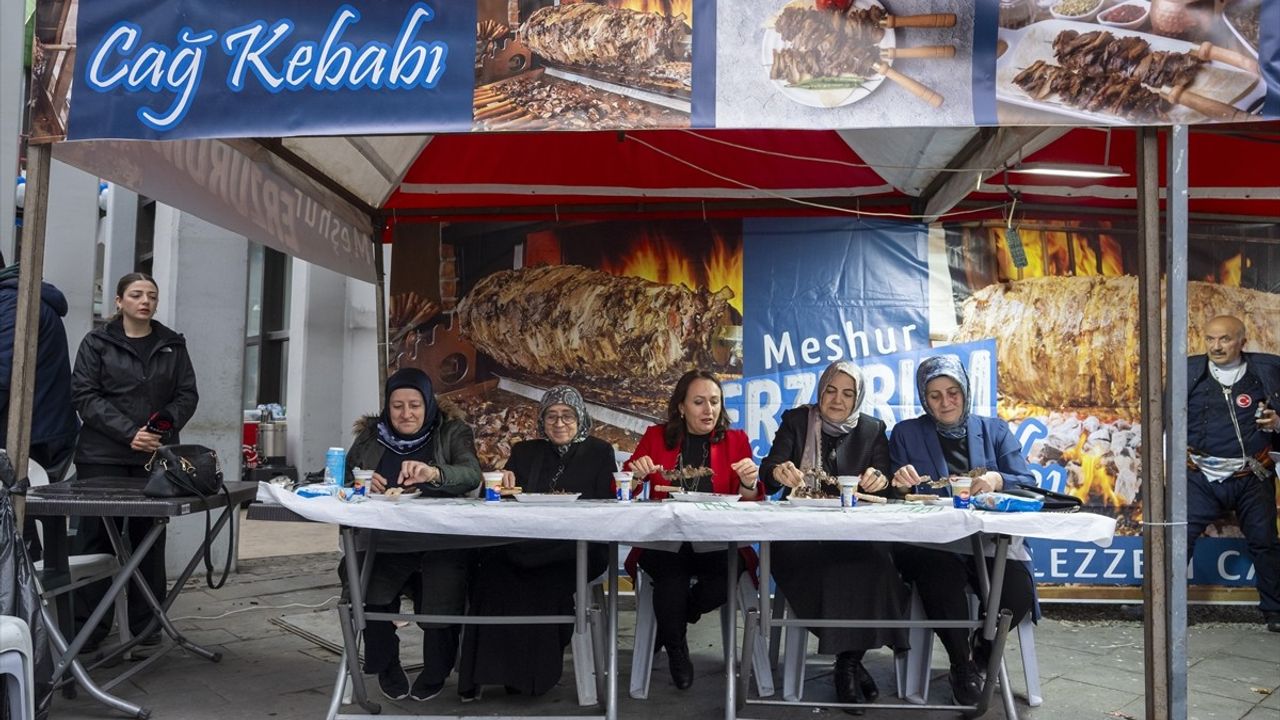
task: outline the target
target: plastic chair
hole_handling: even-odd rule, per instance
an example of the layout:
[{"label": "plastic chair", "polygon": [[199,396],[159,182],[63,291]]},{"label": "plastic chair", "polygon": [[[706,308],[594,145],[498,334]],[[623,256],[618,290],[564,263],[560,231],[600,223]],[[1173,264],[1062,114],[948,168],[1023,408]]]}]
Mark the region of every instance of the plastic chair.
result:
[{"label": "plastic chair", "polygon": [[[920,704],[927,703],[931,675],[934,632],[927,628],[911,628],[910,633],[910,650],[908,654],[905,688],[900,688],[899,696],[910,702]],[[1034,630],[1035,624],[1029,615],[1018,625],[1017,630],[1027,692],[1028,706],[1037,707],[1043,703],[1039,678],[1038,661],[1035,647]],[[926,620],[922,602],[913,588],[911,604],[911,620]],[[971,615],[975,620],[978,616],[978,600],[976,596],[969,594]]]},{"label": "plastic chair", "polygon": [[32,720],[35,714],[32,642],[27,622],[19,618],[8,616],[0,616],[0,681],[3,685],[8,708],[8,717],[14,720]]},{"label": "plastic chair", "polygon": [[[809,634],[808,628],[790,625],[785,627],[785,638],[781,657],[779,661],[783,669],[783,699],[792,702],[802,700],[807,666]],[[898,696],[903,697],[907,675],[908,652],[895,653],[895,673]],[[794,612],[779,591],[775,596],[775,602],[783,608],[779,617],[790,619],[794,617]]]},{"label": "plastic chair", "polygon": [[[114,555],[107,553],[68,555],[69,585],[44,591],[45,600],[55,597],[97,580],[113,577],[120,568],[118,560]],[[126,593],[121,591],[115,602],[114,613],[121,640],[126,641],[130,639]],[[32,488],[49,484],[49,476],[41,465],[33,460],[28,460],[28,477]],[[44,561],[40,560],[32,563],[36,572],[41,573],[44,569]],[[43,524],[37,523],[37,532],[43,544]]]},{"label": "plastic chair", "polygon": [[[657,630],[653,606],[652,580],[642,570],[636,569],[636,613],[635,640],[632,661],[630,688],[630,697],[637,699],[646,699],[648,695]],[[755,640],[752,667],[759,697],[772,697],[774,690],[768,647],[762,635]],[[750,573],[744,572],[740,575],[737,589],[739,606],[744,618],[750,609],[759,610],[759,596]],[[723,646],[727,660],[729,644],[735,642],[736,638],[730,637],[730,624],[726,604],[720,607]]]}]

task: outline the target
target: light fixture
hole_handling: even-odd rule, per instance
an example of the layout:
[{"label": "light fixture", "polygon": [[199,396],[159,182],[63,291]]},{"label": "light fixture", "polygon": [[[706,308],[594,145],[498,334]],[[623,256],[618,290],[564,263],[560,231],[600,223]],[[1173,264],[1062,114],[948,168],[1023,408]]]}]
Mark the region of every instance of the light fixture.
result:
[{"label": "light fixture", "polygon": [[1105,128],[1106,138],[1104,149],[1104,156],[1102,164],[1065,163],[1053,162],[1020,162],[1007,170],[1008,172],[1079,179],[1099,179],[1125,177],[1130,176],[1123,168],[1110,164],[1109,159],[1111,143],[1111,128]]}]

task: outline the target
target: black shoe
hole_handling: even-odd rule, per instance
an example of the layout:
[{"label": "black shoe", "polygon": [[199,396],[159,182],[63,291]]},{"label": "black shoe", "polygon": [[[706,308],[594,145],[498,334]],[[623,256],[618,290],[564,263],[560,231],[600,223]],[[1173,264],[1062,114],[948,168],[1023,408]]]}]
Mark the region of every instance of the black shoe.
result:
[{"label": "black shoe", "polygon": [[394,700],[403,699],[409,695],[410,687],[408,678],[399,661],[395,660],[385,669],[377,674],[377,680],[379,688],[383,695],[389,699]]},{"label": "black shoe", "polygon": [[976,667],[971,660],[961,665],[952,665],[949,673],[949,677],[956,705],[976,706],[981,698],[982,688],[982,681]]},{"label": "black shoe", "polygon": [[421,701],[428,701],[440,695],[444,688],[444,682],[430,682],[426,680],[425,673],[420,673],[418,677],[414,680],[413,686],[409,694],[414,700]]},{"label": "black shoe", "polygon": [[879,698],[879,691],[874,679],[866,669],[862,663],[858,661],[855,666],[854,670],[859,688],[868,703],[873,703]]},{"label": "black shoe", "polygon": [[[862,674],[866,676],[866,671],[852,653],[839,653],[836,659],[832,676],[838,703],[865,703],[869,701],[860,684],[857,670],[862,669]],[[845,712],[852,715],[862,715],[866,712],[861,708],[844,708]]]},{"label": "black shoe", "polygon": [[1264,613],[1264,620],[1266,624],[1266,629],[1271,632],[1280,633],[1280,613],[1276,612]]},{"label": "black shoe", "polygon": [[468,703],[478,701],[482,696],[482,686],[476,686],[468,690],[459,690],[459,698],[462,703]]},{"label": "black shoe", "polygon": [[685,690],[692,686],[694,675],[694,671],[688,649],[687,642],[680,642],[677,647],[667,646],[669,669],[672,679],[678,689]]}]

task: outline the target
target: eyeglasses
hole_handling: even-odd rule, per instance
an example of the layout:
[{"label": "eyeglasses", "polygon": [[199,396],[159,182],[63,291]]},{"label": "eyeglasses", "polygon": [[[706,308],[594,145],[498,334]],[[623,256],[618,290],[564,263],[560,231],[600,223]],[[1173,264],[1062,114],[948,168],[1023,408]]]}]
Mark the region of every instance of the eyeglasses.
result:
[{"label": "eyeglasses", "polygon": [[545,416],[545,422],[550,425],[576,425],[578,422],[577,415],[571,414],[549,414]]}]

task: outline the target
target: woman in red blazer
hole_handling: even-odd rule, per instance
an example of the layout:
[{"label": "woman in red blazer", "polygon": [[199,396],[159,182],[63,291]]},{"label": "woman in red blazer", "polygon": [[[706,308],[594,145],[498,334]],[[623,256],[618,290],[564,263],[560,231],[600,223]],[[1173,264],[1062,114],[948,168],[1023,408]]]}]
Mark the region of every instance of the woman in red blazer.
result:
[{"label": "woman in red blazer", "polygon": [[[710,467],[712,476],[699,478],[697,491],[736,495],[746,500],[758,500],[763,494],[747,437],[741,430],[731,430],[722,405],[723,392],[717,377],[708,371],[692,370],[681,376],[668,403],[666,424],[649,427],[625,468],[633,471],[636,478],[666,484],[659,471],[666,469]],[[693,669],[687,645],[687,624],[723,604],[727,600],[726,551],[696,552],[688,542],[675,551],[645,550],[637,563],[652,578],[657,641],[667,651],[671,676],[678,689],[687,689],[693,682]],[[667,494],[653,491],[650,498],[661,499]]]}]

